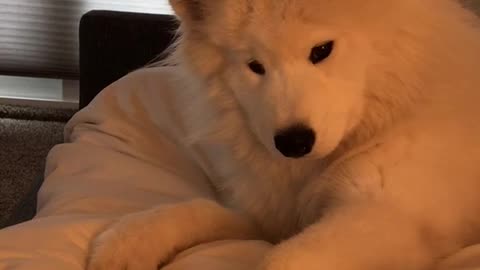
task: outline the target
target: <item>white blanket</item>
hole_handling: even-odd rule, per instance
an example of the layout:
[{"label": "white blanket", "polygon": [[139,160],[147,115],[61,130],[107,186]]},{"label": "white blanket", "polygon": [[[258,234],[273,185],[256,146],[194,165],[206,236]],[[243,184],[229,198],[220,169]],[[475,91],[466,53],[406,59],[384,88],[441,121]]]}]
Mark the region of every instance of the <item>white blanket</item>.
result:
[{"label": "white blanket", "polygon": [[[170,76],[156,68],[136,71],[109,86],[86,108],[80,112],[68,123],[65,135],[66,143],[56,146],[48,155],[45,182],[40,191],[37,216],[31,221],[0,231],[0,270],[65,270],[83,270],[90,239],[105,226],[123,215],[162,204],[173,203],[197,197],[211,198],[214,194],[203,173],[192,160],[188,153],[175,146],[172,139],[182,135],[182,122],[176,109],[174,96],[175,86],[170,80]],[[252,270],[270,248],[270,244],[260,241],[223,241],[205,244],[183,252],[169,265],[163,269],[170,270]],[[440,269],[480,269],[480,246],[473,246],[462,251],[444,262]]]}]

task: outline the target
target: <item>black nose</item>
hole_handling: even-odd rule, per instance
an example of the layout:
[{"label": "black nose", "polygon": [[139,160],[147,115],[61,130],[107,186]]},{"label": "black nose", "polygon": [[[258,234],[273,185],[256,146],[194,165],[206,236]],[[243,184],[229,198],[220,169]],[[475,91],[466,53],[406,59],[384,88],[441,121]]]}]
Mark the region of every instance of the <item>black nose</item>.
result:
[{"label": "black nose", "polygon": [[275,146],[284,156],[292,158],[299,158],[304,156],[311,152],[312,149],[315,142],[315,134],[312,129],[302,125],[297,125],[281,131],[276,134],[274,138]]}]

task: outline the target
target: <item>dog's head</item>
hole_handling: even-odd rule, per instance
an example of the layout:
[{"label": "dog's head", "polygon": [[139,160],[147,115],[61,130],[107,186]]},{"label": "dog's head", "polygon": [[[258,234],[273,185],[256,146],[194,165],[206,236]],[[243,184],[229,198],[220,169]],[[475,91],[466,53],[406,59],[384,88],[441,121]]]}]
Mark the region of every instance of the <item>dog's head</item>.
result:
[{"label": "dog's head", "polygon": [[170,0],[176,14],[180,17],[182,38],[179,50],[184,61],[195,73],[207,80],[213,77],[222,80],[225,90],[232,92],[254,134],[272,153],[292,158],[308,157],[319,158],[329,154],[362,122],[368,102],[368,73],[376,60],[374,50],[375,38],[388,40],[389,36],[381,37],[380,23],[394,7],[384,1],[272,0]]}]

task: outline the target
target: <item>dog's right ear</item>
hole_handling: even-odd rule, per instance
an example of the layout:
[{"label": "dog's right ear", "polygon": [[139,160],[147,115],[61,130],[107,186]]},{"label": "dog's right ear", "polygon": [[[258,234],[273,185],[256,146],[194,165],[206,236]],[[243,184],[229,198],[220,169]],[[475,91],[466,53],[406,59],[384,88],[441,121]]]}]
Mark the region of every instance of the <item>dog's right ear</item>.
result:
[{"label": "dog's right ear", "polygon": [[170,4],[172,7],[175,13],[180,19],[183,22],[190,24],[194,24],[202,22],[207,16],[208,5],[212,2],[217,2],[214,0],[169,0]]}]

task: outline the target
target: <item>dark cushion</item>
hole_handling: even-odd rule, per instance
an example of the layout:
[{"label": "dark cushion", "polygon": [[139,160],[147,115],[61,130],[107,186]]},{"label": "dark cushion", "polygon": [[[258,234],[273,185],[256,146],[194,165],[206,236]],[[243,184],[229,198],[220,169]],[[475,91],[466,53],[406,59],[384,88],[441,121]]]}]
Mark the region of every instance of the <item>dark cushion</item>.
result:
[{"label": "dark cushion", "polygon": [[18,202],[14,209],[9,213],[2,213],[6,215],[6,220],[1,220],[0,225],[0,229],[6,227],[21,223],[29,220],[33,218],[36,213],[37,203],[37,195],[40,188],[43,182],[43,177],[39,176],[33,180],[24,196]]},{"label": "dark cushion", "polygon": [[172,42],[178,25],[173,15],[162,15],[124,12],[95,10],[87,13],[81,18],[80,27],[80,109],[85,106],[105,87],[132,71],[144,66],[162,53]]}]

